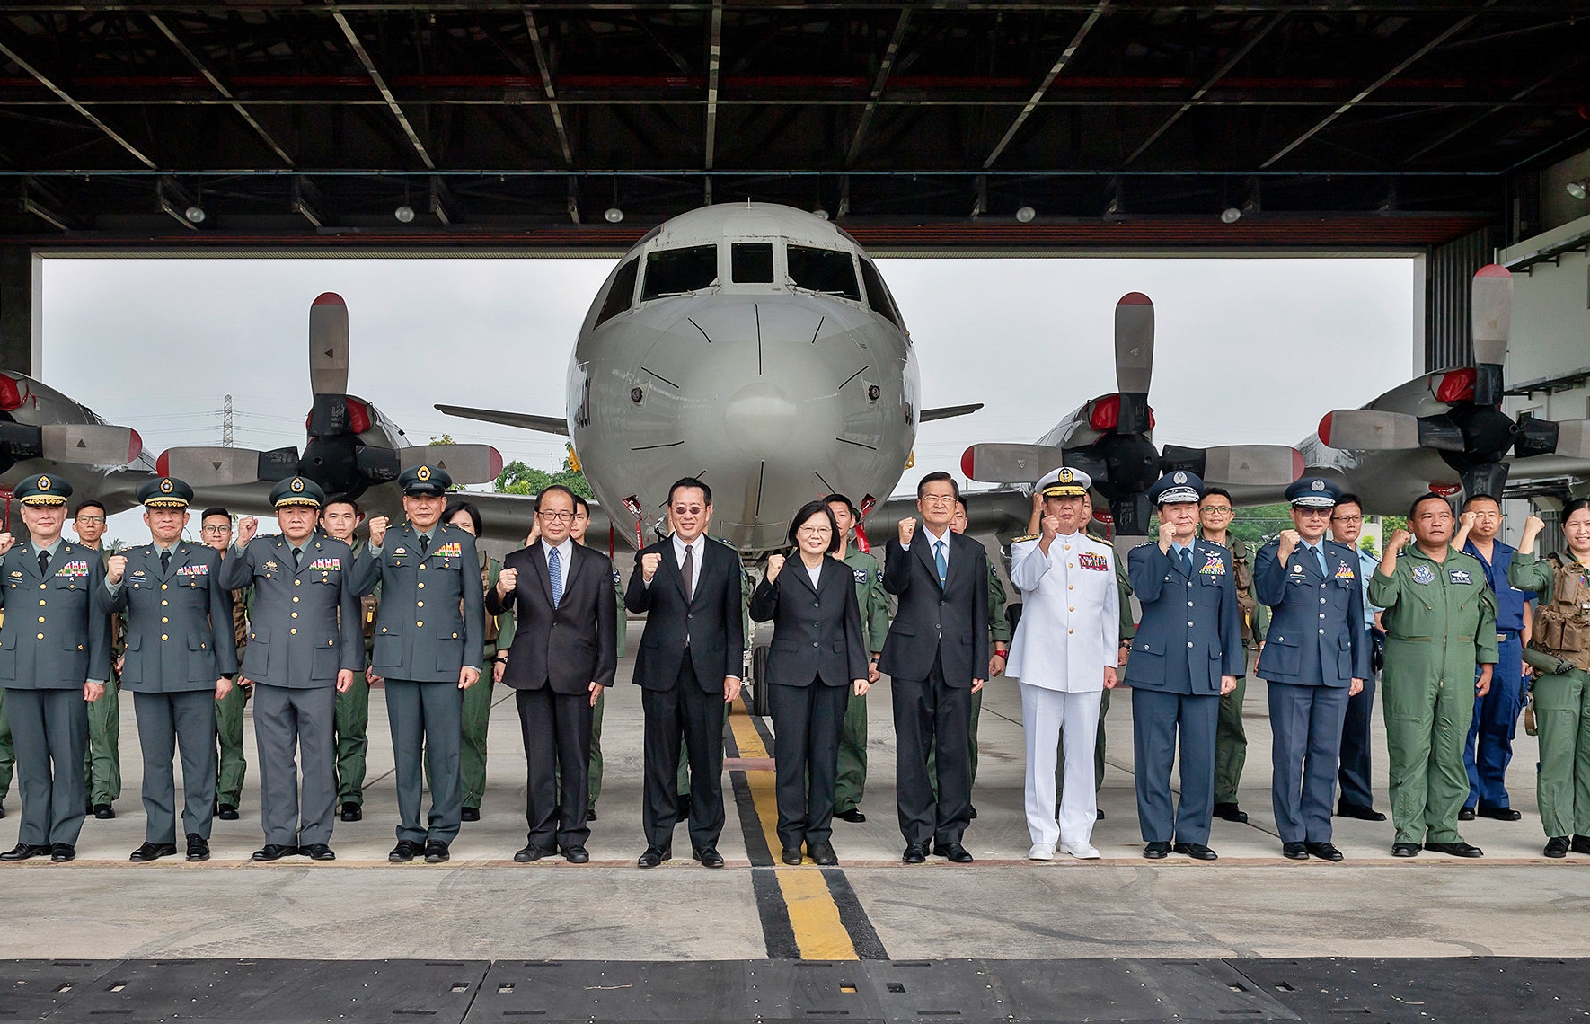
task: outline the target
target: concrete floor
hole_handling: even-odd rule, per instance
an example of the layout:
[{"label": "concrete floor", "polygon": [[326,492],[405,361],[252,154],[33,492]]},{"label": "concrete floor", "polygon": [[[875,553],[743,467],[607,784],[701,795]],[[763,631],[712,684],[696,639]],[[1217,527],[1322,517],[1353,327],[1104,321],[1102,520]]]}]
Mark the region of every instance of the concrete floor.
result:
[{"label": "concrete floor", "polygon": [[[981,716],[977,817],[965,838],[978,863],[903,866],[893,804],[894,745],[887,683],[871,696],[871,769],[863,825],[836,822],[835,843],[845,878],[889,957],[1073,957],[1587,955],[1584,916],[1590,898],[1590,857],[1545,862],[1533,788],[1536,741],[1520,734],[1509,787],[1522,822],[1468,822],[1464,837],[1486,849],[1484,860],[1467,862],[1427,853],[1412,862],[1390,860],[1391,824],[1337,819],[1336,836],[1345,864],[1283,861],[1269,804],[1270,742],[1263,682],[1250,681],[1245,719],[1250,746],[1241,799],[1250,824],[1215,823],[1211,841],[1220,862],[1142,861],[1132,786],[1130,698],[1123,690],[1108,716],[1109,764],[1095,839],[1101,862],[1027,863],[1020,704],[1014,681],[995,680]],[[75,865],[29,862],[0,870],[8,920],[19,925],[0,932],[0,957],[348,957],[738,959],[769,955],[742,826],[733,802],[721,845],[729,870],[708,872],[686,858],[640,873],[640,702],[625,660],[607,705],[604,743],[607,773],[585,867],[554,861],[515,866],[510,855],[523,844],[523,755],[510,691],[499,689],[492,719],[493,749],[482,822],[465,825],[447,865],[389,865],[396,821],[390,740],[380,691],[372,695],[370,771],[363,822],[335,826],[336,864],[251,864],[248,855],[261,844],[250,724],[250,772],[241,821],[215,823],[212,862],[129,865],[125,857],[143,838],[139,761],[131,699],[122,703],[123,791],[115,821],[87,820]],[[0,848],[15,843],[17,801],[14,788],[0,827]],[[1383,737],[1377,725],[1377,799],[1386,809]],[[639,622],[630,624],[630,649],[638,642]]]}]

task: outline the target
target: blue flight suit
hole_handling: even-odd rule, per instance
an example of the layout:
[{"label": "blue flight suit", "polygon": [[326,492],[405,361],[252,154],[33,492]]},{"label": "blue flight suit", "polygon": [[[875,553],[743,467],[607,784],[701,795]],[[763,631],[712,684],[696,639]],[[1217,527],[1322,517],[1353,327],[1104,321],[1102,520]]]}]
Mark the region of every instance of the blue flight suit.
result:
[{"label": "blue flight suit", "polygon": [[1494,562],[1487,562],[1470,539],[1462,550],[1480,562],[1497,603],[1497,635],[1498,655],[1487,694],[1476,698],[1473,717],[1462,755],[1471,786],[1464,808],[1500,809],[1510,806],[1504,775],[1512,756],[1512,744],[1524,697],[1522,670],[1523,647],[1521,637],[1525,605],[1537,598],[1534,592],[1517,589],[1508,582],[1508,570],[1517,549],[1497,539],[1493,540]]},{"label": "blue flight suit", "polygon": [[[1229,549],[1198,539],[1191,546],[1192,572],[1150,542],[1128,552],[1129,578],[1143,610],[1127,665],[1125,683],[1132,688],[1136,793],[1143,841],[1207,844],[1213,813],[1215,739],[1222,676],[1241,676],[1246,669],[1232,559]],[[1179,732],[1181,798],[1179,807],[1172,807],[1170,772],[1177,750]]]},{"label": "blue flight suit", "polygon": [[1322,539],[1316,549],[1300,542],[1283,565],[1279,559],[1279,540],[1272,540],[1260,549],[1253,566],[1257,598],[1273,609],[1266,643],[1256,673],[1267,682],[1272,735],[1272,802],[1282,843],[1328,843],[1331,838],[1332,802],[1351,679],[1367,679],[1371,675],[1370,641],[1364,630],[1364,595],[1358,554],[1348,546]]}]

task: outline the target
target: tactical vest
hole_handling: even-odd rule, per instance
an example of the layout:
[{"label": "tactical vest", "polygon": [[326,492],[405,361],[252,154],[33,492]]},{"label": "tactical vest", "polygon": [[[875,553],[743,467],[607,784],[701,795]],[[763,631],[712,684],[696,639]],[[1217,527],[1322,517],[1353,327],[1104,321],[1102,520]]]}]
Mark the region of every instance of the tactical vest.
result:
[{"label": "tactical vest", "polygon": [[1249,548],[1234,539],[1231,547],[1236,593],[1241,624],[1241,638],[1245,647],[1252,647],[1252,623],[1257,611],[1257,603],[1252,594],[1254,581]]},{"label": "tactical vest", "polygon": [[1560,554],[1549,555],[1554,575],[1551,602],[1541,602],[1535,614],[1531,646],[1569,662],[1581,670],[1590,671],[1590,583],[1583,568],[1577,563],[1566,564]]}]

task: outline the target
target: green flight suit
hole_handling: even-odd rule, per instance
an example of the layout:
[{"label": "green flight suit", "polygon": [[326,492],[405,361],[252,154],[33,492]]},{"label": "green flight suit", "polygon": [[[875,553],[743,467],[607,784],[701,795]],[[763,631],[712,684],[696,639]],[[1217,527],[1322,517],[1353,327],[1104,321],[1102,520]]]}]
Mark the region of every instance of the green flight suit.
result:
[{"label": "green flight suit", "polygon": [[1525,652],[1525,660],[1538,668],[1532,683],[1534,711],[1538,730],[1539,750],[1537,797],[1544,833],[1549,837],[1590,836],[1590,673],[1582,667],[1590,663],[1590,571],[1567,555],[1556,555],[1544,560],[1520,551],[1514,555],[1507,578],[1514,587],[1536,591],[1539,599],[1530,646]]},{"label": "green flight suit", "polygon": [[[593,709],[590,755],[588,769],[588,812],[594,811],[600,791],[604,765],[600,742],[605,705],[605,687]],[[618,599],[617,606],[617,626],[616,635],[617,657],[623,659],[627,649],[627,614],[623,600],[624,585],[619,571],[616,567],[613,571],[613,582]],[[675,792],[687,793],[689,789],[688,776],[688,766],[682,757],[680,764],[679,788]]]},{"label": "green flight suit", "polygon": [[[493,670],[499,650],[506,650],[511,644],[514,631],[512,613],[492,617],[488,612],[486,619],[485,641],[482,655],[480,680],[464,692],[462,702],[462,741],[460,766],[463,808],[476,810],[480,808],[486,783],[487,739],[494,693]],[[496,588],[501,566],[500,561],[479,550],[483,592]]]},{"label": "green flight suit", "polygon": [[[1242,716],[1246,687],[1246,674],[1238,677],[1233,692],[1221,696],[1215,740],[1215,771],[1214,800],[1216,804],[1238,804],[1238,791],[1248,747]],[[1252,559],[1254,552],[1250,544],[1230,537],[1234,572],[1242,629],[1244,652],[1256,651],[1266,635],[1270,613],[1268,607],[1258,602],[1255,596]]]},{"label": "green flight suit", "polygon": [[1410,541],[1401,551],[1391,576],[1384,575],[1385,562],[1370,578],[1368,602],[1381,608],[1386,635],[1381,695],[1388,742],[1391,807],[1397,843],[1462,843],[1456,818],[1471,789],[1461,752],[1470,728],[1475,700],[1475,665],[1497,663],[1496,603],[1479,560],[1448,548],[1444,561],[1436,562]]},{"label": "green flight suit", "polygon": [[[367,773],[370,683],[366,671],[357,671],[348,691],[336,693],[333,717],[334,751],[339,807],[349,804],[362,808],[364,783]],[[378,583],[374,593],[360,598],[361,633],[365,649],[365,664],[370,665],[374,649],[375,622],[378,611],[380,587]],[[349,545],[356,559],[366,543],[357,537]]]},{"label": "green flight suit", "polygon": [[[112,672],[106,682],[104,695],[97,701],[88,704],[88,743],[84,763],[84,774],[89,810],[95,805],[113,803],[119,797],[122,785],[119,757],[119,708],[120,674],[117,667],[125,651],[124,622],[121,615],[113,613],[110,617]],[[104,566],[114,552],[103,547],[98,550]]]},{"label": "green flight suit", "polygon": [[[863,796],[867,769],[868,721],[866,695],[849,695],[839,744],[834,806],[834,814],[844,814],[857,808]],[[882,585],[882,570],[876,557],[850,543],[843,560],[852,571],[869,653],[875,660],[882,649],[889,627],[889,598]]]},{"label": "green flight suit", "polygon": [[[1128,642],[1135,636],[1136,627],[1132,615],[1130,599],[1133,593],[1127,572],[1125,558],[1115,557],[1119,611],[1119,641]],[[1105,688],[1101,693],[1099,722],[1094,743],[1095,790],[1096,795],[1102,788],[1106,762],[1106,746],[1105,717],[1109,708],[1111,691]],[[1062,730],[1057,747],[1056,778],[1056,793],[1057,805],[1064,792],[1065,779],[1064,734]],[[1088,532],[1087,536],[1099,543],[1109,544],[1105,539]],[[1118,670],[1118,678],[1124,679],[1124,667]]]},{"label": "green flight suit", "polygon": [[[246,775],[247,763],[244,748],[244,721],[248,690],[239,682],[222,698],[215,701],[218,751],[216,801],[218,807],[239,808]],[[252,602],[252,587],[233,590],[233,627],[239,665],[248,639],[248,619]],[[244,678],[240,670],[237,679]]]}]

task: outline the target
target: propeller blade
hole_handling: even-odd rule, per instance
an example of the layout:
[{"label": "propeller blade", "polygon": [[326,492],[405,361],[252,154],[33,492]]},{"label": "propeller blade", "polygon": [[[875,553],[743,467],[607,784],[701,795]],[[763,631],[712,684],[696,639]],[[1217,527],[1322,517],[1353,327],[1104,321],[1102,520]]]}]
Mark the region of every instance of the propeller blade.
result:
[{"label": "propeller blade", "polygon": [[1503,372],[1508,348],[1513,288],[1512,274],[1503,267],[1492,264],[1481,268],[1474,276],[1471,287],[1471,331],[1476,370],[1474,404],[1484,406],[1497,405],[1503,396]]},{"label": "propeller blade", "polygon": [[1207,484],[1219,486],[1284,486],[1298,479],[1304,471],[1304,460],[1302,454],[1290,446],[1268,445],[1238,445],[1234,446],[1215,446],[1204,449],[1205,467],[1202,476]]},{"label": "propeller blade", "polygon": [[502,471],[503,461],[500,453],[493,446],[474,444],[453,444],[402,448],[397,451],[400,464],[403,468],[425,464],[445,470],[457,484],[473,484],[494,481]]},{"label": "propeller blade", "polygon": [[296,448],[288,447],[265,452],[241,448],[214,446],[192,446],[168,449],[157,459],[157,472],[165,476],[174,476],[194,487],[220,487],[284,479],[296,474],[299,458]]},{"label": "propeller blade", "polygon": [[346,393],[349,373],[348,314],[346,305],[341,296],[328,291],[316,297],[311,305],[309,328],[309,360],[312,390],[315,395],[341,395]]},{"label": "propeller blade", "polygon": [[1150,389],[1153,368],[1154,314],[1152,301],[1143,293],[1133,292],[1122,297],[1116,306],[1115,331],[1116,385],[1121,401],[1116,433],[1139,434],[1150,429],[1147,396]]},{"label": "propeller blade", "polygon": [[1318,432],[1321,442],[1330,447],[1345,450],[1411,450],[1419,447],[1419,418],[1407,414],[1376,410],[1334,410],[1323,417],[1319,425]]},{"label": "propeller blade", "polygon": [[68,464],[111,466],[127,465],[136,460],[142,451],[142,440],[132,428],[106,425],[68,424],[50,424],[39,427],[42,458]]},{"label": "propeller blade", "polygon": [[1555,454],[1571,458],[1590,460],[1590,420],[1582,419],[1557,421],[1558,433]]},{"label": "propeller blade", "polygon": [[1065,452],[1057,446],[1014,443],[986,443],[969,446],[963,454],[961,462],[962,472],[968,479],[989,482],[1034,483],[1047,473],[1065,464]]}]

